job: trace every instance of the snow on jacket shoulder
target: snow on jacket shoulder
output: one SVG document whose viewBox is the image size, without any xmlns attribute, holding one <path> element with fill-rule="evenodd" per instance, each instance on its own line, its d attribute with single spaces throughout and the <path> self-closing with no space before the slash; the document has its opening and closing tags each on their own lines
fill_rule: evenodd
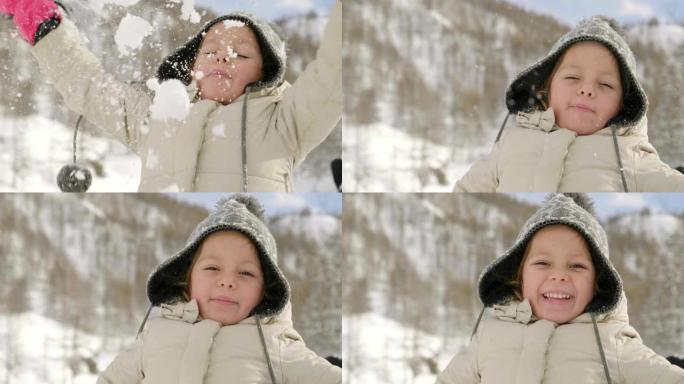
<svg viewBox="0 0 684 384">
<path fill-rule="evenodd" d="M 596 340 L 590 313 L 584 313 L 568 323 L 561 325 L 545 320 L 537 320 L 533 315 L 529 302 L 525 300 L 504 305 L 496 305 L 488 311 L 468 348 L 453 359 L 437 379 L 438 384 L 465 383 L 500 384 L 552 384 L 606 383 L 605 373 Z M 684 384 L 684 371 L 672 365 L 643 344 L 639 334 L 629 325 L 626 300 L 623 296 L 618 308 L 611 313 L 597 316 L 598 328 L 612 382 L 616 384 Z"/>
<path fill-rule="evenodd" d="M 32 50 L 42 72 L 63 96 L 67 106 L 135 151 L 141 157 L 141 179 L 139 191 L 243 191 L 241 130 L 244 95 L 227 106 L 211 100 L 193 102 L 183 121 L 150 119 L 151 96 L 146 89 L 119 81 L 105 71 L 98 59 L 86 48 L 72 22 L 65 18 L 58 27 L 43 38 Z M 293 170 L 331 131 L 340 119 L 342 110 L 341 61 L 341 4 L 338 0 L 332 12 L 316 57 L 307 67 L 292 86 L 288 83 L 249 94 L 246 118 L 247 129 L 246 140 L 248 191 L 291 191 Z"/>
<path fill-rule="evenodd" d="M 200 319 L 196 301 L 162 306 L 162 317 L 150 320 L 146 329 L 130 349 L 119 354 L 98 379 L 97 384 L 180 384 L 271 383 L 265 352 L 260 340 L 255 318 L 251 316 L 237 324 L 223 327 L 215 321 Z M 339 384 L 342 379 L 341 370 L 317 355 L 306 347 L 301 337 L 292 327 L 290 304 L 280 314 L 265 321 L 262 325 L 267 351 L 271 361 L 277 383 L 287 384 L 306 383 Z"/>
<path fill-rule="evenodd" d="M 623 191 L 623 187 L 612 135 L 611 128 L 607 127 L 591 135 L 579 136 L 574 132 L 557 126 L 552 109 L 528 113 L 518 112 L 516 119 L 516 125 L 506 130 L 487 158 L 477 161 L 454 187 L 454 192 L 583 192 Z M 649 143 L 647 133 L 647 121 L 645 117 L 636 126 L 621 128 L 617 131 L 618 146 L 628 189 L 632 192 L 684 191 L 684 175 L 672 169 L 660 160 L 654 147 Z"/>
</svg>

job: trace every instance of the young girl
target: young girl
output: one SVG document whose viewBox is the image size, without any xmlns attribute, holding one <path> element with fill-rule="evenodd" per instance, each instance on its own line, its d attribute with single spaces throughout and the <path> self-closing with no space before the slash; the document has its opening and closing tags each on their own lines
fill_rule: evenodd
<svg viewBox="0 0 684 384">
<path fill-rule="evenodd" d="M 209 383 L 341 383 L 341 370 L 309 350 L 292 324 L 289 284 L 278 267 L 275 239 L 263 222 L 263 209 L 255 198 L 243 195 L 235 195 L 219 202 L 215 210 L 198 225 L 181 251 L 158 266 L 148 279 L 147 294 L 152 305 L 161 307 L 161 317 L 151 319 L 131 349 L 121 353 L 99 377 L 97 384 L 171 383 L 194 384 Z"/>
<path fill-rule="evenodd" d="M 436 383 L 509 383 L 513 384 L 552 383 L 655 383 L 684 383 L 684 371 L 672 365 L 643 344 L 639 335 L 629 324 L 626 298 L 623 291 L 621 278 L 610 261 L 606 233 L 594 216 L 591 202 L 584 196 L 555 195 L 549 197 L 540 209 L 525 223 L 513 247 L 486 268 L 479 279 L 479 295 L 487 310 L 483 320 L 480 314 L 469 348 L 453 358 Z"/>
<path fill-rule="evenodd" d="M 163 89 L 166 102 L 155 104 L 149 89 L 127 85 L 105 72 L 98 59 L 87 50 L 73 23 L 66 19 L 53 0 L 0 0 L 0 13 L 12 16 L 21 36 L 35 47 L 32 51 L 44 75 L 63 96 L 67 106 L 129 147 L 141 157 L 140 191 L 292 191 L 292 173 L 310 151 L 323 141 L 340 119 L 342 110 L 341 69 L 341 2 L 336 2 L 316 57 L 292 86 L 285 81 L 286 45 L 267 22 L 249 14 L 237 12 L 212 20 L 184 45 L 163 60 L 157 71 L 159 83 L 147 82 L 160 93 Z M 170 102 L 176 108 L 169 112 L 168 95 L 174 96 Z"/>
<path fill-rule="evenodd" d="M 454 187 L 455 192 L 535 191 L 558 191 L 684 191 L 684 176 L 660 161 L 655 148 L 648 142 L 646 117 L 648 106 L 647 97 L 637 79 L 635 58 L 614 20 L 599 15 L 585 20 L 557 41 L 548 55 L 519 74 L 507 88 L 506 99 L 509 114 L 516 114 L 516 125 L 499 135 L 491 153 L 487 158 L 477 161 Z"/>
</svg>

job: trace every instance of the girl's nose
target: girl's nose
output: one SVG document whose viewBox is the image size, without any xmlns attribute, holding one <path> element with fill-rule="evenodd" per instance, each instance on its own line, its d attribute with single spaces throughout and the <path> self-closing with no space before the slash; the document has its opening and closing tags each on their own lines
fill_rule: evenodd
<svg viewBox="0 0 684 384">
<path fill-rule="evenodd" d="M 558 272 L 554 272 L 553 274 L 552 272 L 551 279 L 553 281 L 567 281 L 567 275 L 564 273 Z"/>
<path fill-rule="evenodd" d="M 589 97 L 593 97 L 595 94 L 593 89 L 591 86 L 583 85 L 579 87 L 577 93 L 579 95 L 584 95 Z"/>
<path fill-rule="evenodd" d="M 218 279 L 217 285 L 222 288 L 227 287 L 233 289 L 231 288 L 235 288 L 235 282 L 229 279 L 220 279 L 219 281 Z"/>
</svg>

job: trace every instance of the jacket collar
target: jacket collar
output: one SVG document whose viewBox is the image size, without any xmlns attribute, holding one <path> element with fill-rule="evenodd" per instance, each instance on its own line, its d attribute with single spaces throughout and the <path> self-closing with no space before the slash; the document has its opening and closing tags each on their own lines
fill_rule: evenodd
<svg viewBox="0 0 684 384">
<path fill-rule="evenodd" d="M 530 324 L 540 319 L 533 314 L 529 300 L 525 299 L 522 302 L 518 301 L 511 301 L 505 304 L 499 305 L 493 305 L 491 311 L 491 316 L 495 317 L 501 320 L 511 322 L 517 322 L 523 324 Z M 627 310 L 627 301 L 624 291 L 616 308 L 610 312 L 602 314 L 596 314 L 596 319 L 598 323 L 611 322 L 621 322 L 629 325 L 629 320 Z M 585 312 L 568 322 L 568 324 L 583 323 L 592 324 L 591 313 Z"/>
<path fill-rule="evenodd" d="M 519 126 L 524 128 L 540 130 L 546 132 L 551 132 L 560 128 L 555 123 L 555 117 L 552 107 L 545 110 L 534 110 L 526 112 L 518 112 L 516 115 L 516 121 Z M 647 118 L 644 117 L 633 125 L 622 125 L 616 126 L 616 132 L 618 136 L 639 135 L 647 135 Z M 612 134 L 610 125 L 597 131 L 594 135 L 603 135 L 610 136 Z"/>
<path fill-rule="evenodd" d="M 182 301 L 170 304 L 161 304 L 161 316 L 166 319 L 182 321 L 191 324 L 198 322 L 203 320 L 199 312 L 198 304 L 195 298 L 188 302 Z M 267 316 L 262 318 L 261 322 L 265 325 L 279 323 L 286 326 L 292 326 L 291 303 L 288 301 L 282 311 L 278 314 L 274 316 Z M 256 320 L 255 316 L 249 316 L 237 324 L 256 324 Z"/>
</svg>

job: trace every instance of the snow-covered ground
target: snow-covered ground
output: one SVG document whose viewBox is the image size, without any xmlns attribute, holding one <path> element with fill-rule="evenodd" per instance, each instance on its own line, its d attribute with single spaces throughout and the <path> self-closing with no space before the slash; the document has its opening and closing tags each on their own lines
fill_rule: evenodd
<svg viewBox="0 0 684 384">
<path fill-rule="evenodd" d="M 102 337 L 93 335 L 65 326 L 54 320 L 31 312 L 13 315 L 0 315 L 0 379 L 7 383 L 38 384 L 50 383 L 91 384 L 96 381 L 98 372 L 106 367 L 120 351 L 123 347 L 132 342 L 132 337 L 128 340 L 110 338 L 104 343 Z M 13 336 L 8 339 L 8 333 Z M 9 373 L 6 367 L 11 367 Z"/>
<path fill-rule="evenodd" d="M 343 316 L 343 359 L 345 366 L 344 383 L 380 384 L 384 383 L 393 384 L 409 383 L 418 384 L 433 384 L 438 373 L 444 369 L 453 356 L 468 345 L 469 337 L 455 338 L 449 340 L 405 326 L 397 322 L 374 313 L 365 313 L 359 315 Z"/>
<path fill-rule="evenodd" d="M 0 147 L 5 148 L 0 154 L 0 192 L 60 192 L 55 179 L 61 167 L 72 162 L 73 134 L 73 126 L 68 127 L 58 122 L 39 115 L 35 115 L 22 118 L 0 118 Z M 139 183 L 140 173 L 140 159 L 124 146 L 112 139 L 94 136 L 79 129 L 78 148 L 78 162 L 91 170 L 93 181 L 89 192 L 136 192 Z M 91 161 L 95 162 L 102 167 L 101 175 L 94 171 Z"/>
<path fill-rule="evenodd" d="M 344 182 L 343 190 L 357 192 L 450 192 L 455 184 L 468 170 L 474 161 L 488 154 L 491 149 L 490 146 L 468 149 L 461 148 L 456 151 L 446 146 L 429 142 L 422 138 L 412 136 L 393 127 L 380 123 L 368 125 L 345 125 L 343 134 Z"/>
</svg>

